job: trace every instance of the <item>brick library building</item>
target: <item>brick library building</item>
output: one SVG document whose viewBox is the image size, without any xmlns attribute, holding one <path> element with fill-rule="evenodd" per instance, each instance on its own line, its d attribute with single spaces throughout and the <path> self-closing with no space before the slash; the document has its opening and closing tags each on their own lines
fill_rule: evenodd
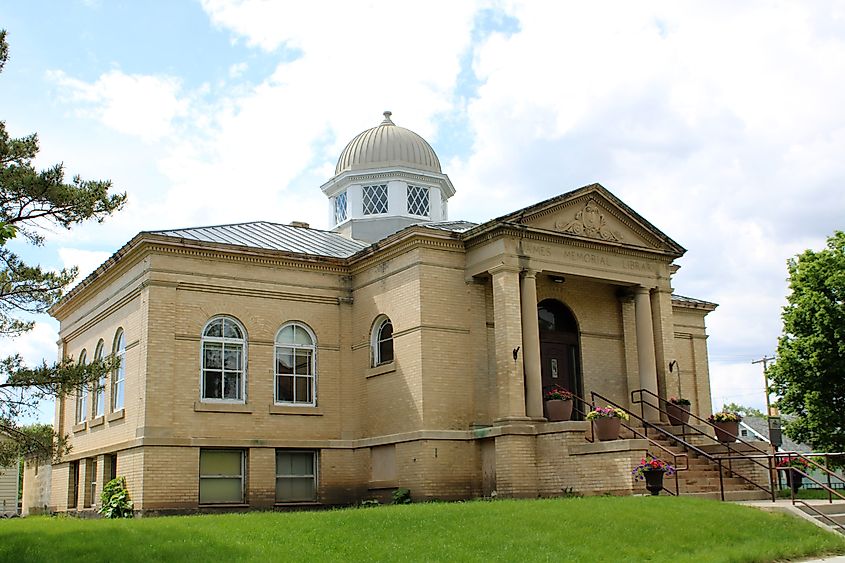
<svg viewBox="0 0 845 563">
<path fill-rule="evenodd" d="M 117 475 L 124 476 L 136 510 L 148 514 L 210 510 L 346 505 L 369 499 L 387 500 L 397 488 L 408 488 L 414 500 L 553 496 L 569 490 L 587 494 L 631 494 L 643 487 L 632 480 L 631 469 L 643 454 L 642 440 L 588 441 L 589 425 L 578 412 L 568 421 L 549 421 L 542 395 L 556 386 L 589 400 L 592 392 L 633 411 L 631 390 L 643 389 L 665 399 L 679 391 L 691 401 L 691 413 L 705 418 L 711 411 L 705 319 L 715 304 L 672 294 L 672 276 L 685 249 L 599 184 L 582 187 L 479 224 L 449 219 L 448 202 L 456 191 L 430 144 L 417 134 L 394 124 L 388 111 L 379 125 L 354 136 L 338 158 L 335 174 L 321 188 L 328 200 L 332 230 L 311 229 L 308 224 L 259 222 L 138 233 L 50 311 L 60 323 L 60 354 L 80 362 L 115 354 L 121 366 L 95 386 L 56 403 L 56 431 L 69 436 L 71 451 L 52 467 L 48 510 L 59 512 L 94 511 L 104 484 Z"/>
</svg>

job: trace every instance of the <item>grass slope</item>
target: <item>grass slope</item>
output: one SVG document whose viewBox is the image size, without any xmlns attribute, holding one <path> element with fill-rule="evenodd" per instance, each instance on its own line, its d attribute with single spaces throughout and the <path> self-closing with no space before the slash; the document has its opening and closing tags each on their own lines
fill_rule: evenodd
<svg viewBox="0 0 845 563">
<path fill-rule="evenodd" d="M 0 561 L 218 561 L 241 560 L 284 561 L 757 561 L 761 562 L 845 552 L 845 539 L 793 517 L 726 503 L 688 498 L 652 497 L 597 497 L 543 500 L 421 504 L 318 512 L 231 514 L 113 521 L 47 517 L 0 521 Z"/>
</svg>

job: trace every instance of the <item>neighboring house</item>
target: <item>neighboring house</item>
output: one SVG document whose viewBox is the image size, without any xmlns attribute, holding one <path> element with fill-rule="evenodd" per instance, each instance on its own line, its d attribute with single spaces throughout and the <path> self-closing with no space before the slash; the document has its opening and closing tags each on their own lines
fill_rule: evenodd
<svg viewBox="0 0 845 563">
<path fill-rule="evenodd" d="M 139 233 L 50 310 L 60 322 L 60 355 L 82 361 L 115 353 L 121 368 L 93 387 L 56 404 L 56 431 L 70 436 L 71 453 L 53 467 L 50 508 L 60 512 L 94 510 L 102 485 L 115 475 L 124 475 L 137 509 L 144 511 L 191 511 L 200 509 L 344 504 L 388 495 L 397 487 L 408 487 L 415 499 L 458 499 L 495 494 L 501 497 L 553 495 L 570 488 L 587 494 L 632 492 L 630 469 L 643 453 L 624 440 L 614 446 L 584 444 L 585 422 L 546 422 L 541 393 L 557 384 L 588 398 L 592 390 L 628 407 L 632 389 L 646 388 L 666 398 L 680 388 L 702 418 L 712 412 L 704 318 L 716 305 L 672 294 L 671 280 L 684 249 L 603 187 L 591 184 L 481 224 L 448 220 L 448 201 L 456 191 L 430 145 L 414 132 L 395 126 L 387 112 L 383 123 L 356 136 L 341 154 L 333 177 L 321 187 L 330 204 L 332 231 L 264 222 Z M 669 372 L 673 359 L 683 369 Z"/>
<path fill-rule="evenodd" d="M 740 438 L 745 439 L 753 439 L 762 441 L 771 444 L 769 436 L 768 421 L 765 417 L 758 417 L 746 416 L 740 424 Z M 784 434 L 782 437 L 782 444 L 777 450 L 781 452 L 790 452 L 809 453 L 813 451 L 810 445 L 795 442 Z M 827 484 L 827 476 L 817 469 L 809 472 L 810 477 Z M 831 482 L 832 488 L 845 488 L 845 482 L 832 477 Z M 804 488 L 818 488 L 818 485 L 805 479 Z M 824 463 L 821 458 L 813 458 L 820 463 Z M 786 423 L 787 417 L 782 417 Z"/>
<path fill-rule="evenodd" d="M 17 463 L 7 467 L 0 467 L 0 516 L 6 516 L 18 514 L 19 484 L 19 467 Z M 7 439 L 0 435 L 0 440 Z"/>
</svg>

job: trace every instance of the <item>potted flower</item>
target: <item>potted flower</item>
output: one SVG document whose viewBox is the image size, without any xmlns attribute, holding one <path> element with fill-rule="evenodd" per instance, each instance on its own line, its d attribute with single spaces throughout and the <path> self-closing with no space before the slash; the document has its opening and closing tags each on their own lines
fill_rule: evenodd
<svg viewBox="0 0 845 563">
<path fill-rule="evenodd" d="M 628 415 L 623 409 L 608 406 L 604 407 L 596 407 L 586 416 L 587 420 L 592 421 L 595 428 L 595 436 L 601 441 L 615 440 L 619 438 L 622 420 L 628 420 Z"/>
<path fill-rule="evenodd" d="M 677 426 L 688 423 L 690 415 L 689 408 L 691 404 L 689 400 L 681 397 L 670 397 L 666 405 L 667 413 L 670 424 L 674 426 Z"/>
<path fill-rule="evenodd" d="M 675 473 L 675 468 L 667 462 L 647 454 L 636 467 L 632 471 L 635 480 L 644 480 L 646 483 L 646 487 L 650 492 L 652 496 L 657 496 L 663 488 L 663 478 L 665 474 L 672 475 Z"/>
<path fill-rule="evenodd" d="M 736 442 L 739 433 L 738 429 L 739 423 L 742 419 L 741 415 L 731 412 L 723 411 L 712 414 L 708 420 L 715 427 L 716 438 L 719 442 L 726 443 Z"/>
<path fill-rule="evenodd" d="M 544 402 L 546 410 L 546 416 L 548 420 L 553 422 L 560 421 L 569 421 L 573 408 L 572 393 L 568 390 L 564 389 L 559 386 L 555 386 L 544 393 Z"/>
<path fill-rule="evenodd" d="M 803 475 L 797 471 L 807 473 L 809 469 L 809 463 L 804 457 L 790 456 L 780 460 L 776 466 L 785 472 L 787 485 L 791 486 L 793 493 L 797 494 L 802 484 Z"/>
</svg>

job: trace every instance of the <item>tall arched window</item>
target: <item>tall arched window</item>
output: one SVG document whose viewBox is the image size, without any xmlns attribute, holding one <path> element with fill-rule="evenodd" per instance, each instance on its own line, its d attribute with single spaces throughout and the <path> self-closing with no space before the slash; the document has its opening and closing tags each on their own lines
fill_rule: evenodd
<svg viewBox="0 0 845 563">
<path fill-rule="evenodd" d="M 392 362 L 394 358 L 393 333 L 393 328 L 391 320 L 385 316 L 381 316 L 375 321 L 372 336 L 372 346 L 373 366 L 376 366 Z"/>
<path fill-rule="evenodd" d="M 111 411 L 118 411 L 124 408 L 124 398 L 126 365 L 126 354 L 125 335 L 123 329 L 118 329 L 114 340 L 113 349 L 113 355 L 119 361 L 119 365 L 112 374 L 111 399 Z"/>
<path fill-rule="evenodd" d="M 311 405 L 316 405 L 316 340 L 311 330 L 303 324 L 297 323 L 289 323 L 281 328 L 276 336 L 275 355 L 275 402 L 284 404 Z"/>
<path fill-rule="evenodd" d="M 231 317 L 217 317 L 208 322 L 202 333 L 201 368 L 201 397 L 202 401 L 244 402 L 245 388 L 246 339 L 244 327 Z"/>
<path fill-rule="evenodd" d="M 104 372 L 98 380 L 94 390 L 93 409 L 93 415 L 96 417 L 104 415 L 105 409 L 105 396 L 106 376 Z M 104 341 L 100 339 L 95 349 L 94 360 L 99 362 L 103 360 L 104 350 Z"/>
<path fill-rule="evenodd" d="M 81 385 L 78 389 L 76 399 L 76 406 L 75 423 L 82 423 L 86 418 L 86 409 L 88 388 L 87 385 Z M 79 364 L 83 365 L 87 363 L 87 352 L 83 349 L 79 357 Z"/>
</svg>

